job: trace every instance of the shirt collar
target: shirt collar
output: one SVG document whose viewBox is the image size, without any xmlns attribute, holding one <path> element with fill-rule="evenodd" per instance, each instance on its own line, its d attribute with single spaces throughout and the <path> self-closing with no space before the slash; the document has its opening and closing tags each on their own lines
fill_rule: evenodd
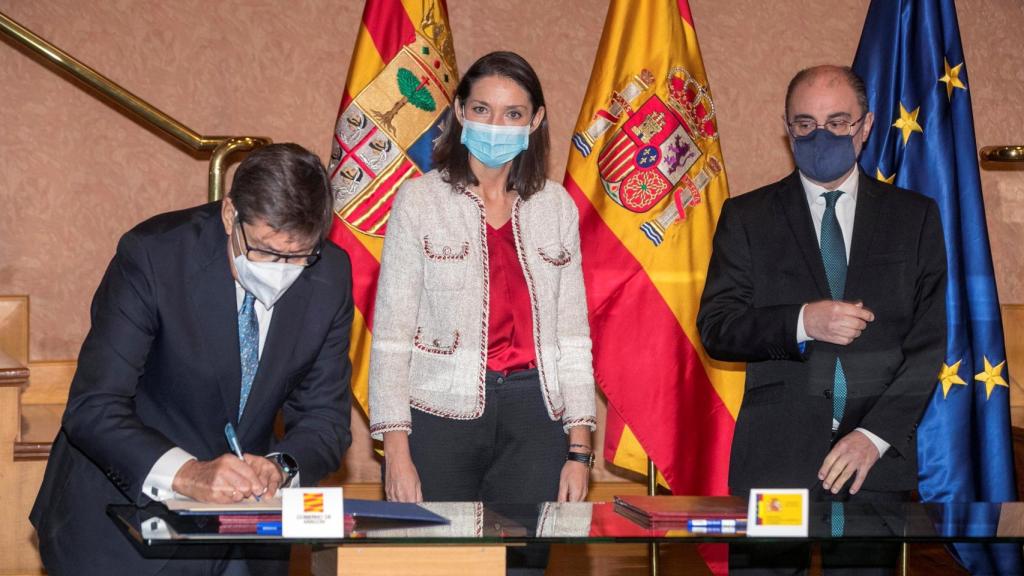
<svg viewBox="0 0 1024 576">
<path fill-rule="evenodd" d="M 829 191 L 828 189 L 813 182 L 802 173 L 798 171 L 800 178 L 807 200 L 809 204 L 820 203 L 824 203 L 824 199 L 821 195 Z M 859 177 L 860 173 L 859 168 L 852 171 L 850 175 L 835 189 L 841 190 L 845 193 L 840 197 L 840 201 L 847 197 L 855 204 L 859 187 Z"/>
</svg>

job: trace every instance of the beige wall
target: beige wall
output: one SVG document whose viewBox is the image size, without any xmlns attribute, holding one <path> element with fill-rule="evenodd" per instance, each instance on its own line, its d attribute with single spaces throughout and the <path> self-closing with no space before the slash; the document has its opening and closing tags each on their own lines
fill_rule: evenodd
<svg viewBox="0 0 1024 576">
<path fill-rule="evenodd" d="M 32 299 L 31 357 L 35 360 L 74 357 L 88 327 L 88 302 L 121 233 L 148 215 L 205 201 L 207 164 L 106 105 L 8 43 L 0 41 L 0 294 L 29 294 Z M 330 150 L 330 137 L 363 4 L 355 0 L 269 1 L 265 0 L 175 1 L 0 0 L 0 10 L 197 130 L 209 134 L 254 134 L 303 144 L 326 158 Z M 796 70 L 820 62 L 848 63 L 854 58 L 867 0 L 801 0 L 770 2 L 759 0 L 690 0 L 716 102 L 727 169 L 734 195 L 785 175 L 791 168 L 780 119 L 785 83 Z M 498 48 L 517 50 L 533 63 L 545 85 L 554 139 L 552 177 L 561 180 L 570 135 L 592 65 L 607 5 L 605 0 L 448 0 L 458 61 L 463 69 L 478 56 Z M 979 145 L 1024 143 L 1024 64 L 1018 53 L 1024 42 L 1024 5 L 1018 0 L 961 0 L 959 8 Z M 1015 248 L 1024 231 L 1024 172 L 981 172 L 999 289 L 1003 302 L 1024 303 L 1024 251 Z M 355 477 L 375 474 L 364 459 Z"/>
</svg>

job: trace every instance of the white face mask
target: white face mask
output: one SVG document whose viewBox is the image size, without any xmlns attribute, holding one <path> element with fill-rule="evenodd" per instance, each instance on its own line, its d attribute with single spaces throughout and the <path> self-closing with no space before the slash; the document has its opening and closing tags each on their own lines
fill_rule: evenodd
<svg viewBox="0 0 1024 576">
<path fill-rule="evenodd" d="M 302 265 L 279 262 L 252 262 L 243 253 L 233 258 L 239 284 L 247 291 L 253 294 L 267 309 L 271 308 L 299 277 L 304 269 Z"/>
</svg>

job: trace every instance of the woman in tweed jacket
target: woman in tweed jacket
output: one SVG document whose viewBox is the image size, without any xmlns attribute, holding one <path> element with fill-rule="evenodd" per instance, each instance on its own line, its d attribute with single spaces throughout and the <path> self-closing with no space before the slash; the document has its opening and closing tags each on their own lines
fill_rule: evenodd
<svg viewBox="0 0 1024 576">
<path fill-rule="evenodd" d="M 438 169 L 401 185 L 393 204 L 384 245 L 375 311 L 369 387 L 371 435 L 384 442 L 386 495 L 390 501 L 469 500 L 514 502 L 577 501 L 586 497 L 592 448 L 591 434 L 596 422 L 590 337 L 580 257 L 577 209 L 563 187 L 545 178 L 549 141 L 542 90 L 531 65 L 514 53 L 498 52 L 482 57 L 467 72 L 457 88 L 453 117 L 434 148 L 434 163 Z"/>
</svg>

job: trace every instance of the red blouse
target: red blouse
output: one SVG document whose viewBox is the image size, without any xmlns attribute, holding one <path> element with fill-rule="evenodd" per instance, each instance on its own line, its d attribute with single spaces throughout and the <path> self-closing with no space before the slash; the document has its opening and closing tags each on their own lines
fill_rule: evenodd
<svg viewBox="0 0 1024 576">
<path fill-rule="evenodd" d="M 512 224 L 510 220 L 497 229 L 487 225 L 487 242 L 489 257 L 489 312 L 487 369 L 504 373 L 536 367 L 536 355 L 533 335 L 531 302 L 525 277 L 518 258 Z"/>
</svg>

